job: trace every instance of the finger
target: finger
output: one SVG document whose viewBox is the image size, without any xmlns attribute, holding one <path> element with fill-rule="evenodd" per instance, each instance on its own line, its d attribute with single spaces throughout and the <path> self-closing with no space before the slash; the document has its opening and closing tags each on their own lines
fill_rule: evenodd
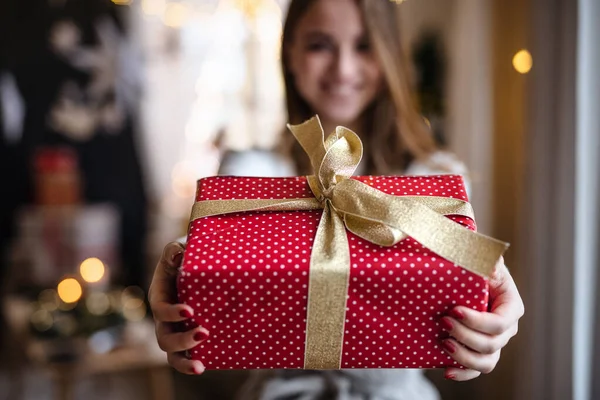
<svg viewBox="0 0 600 400">
<path fill-rule="evenodd" d="M 465 325 L 472 329 L 486 334 L 495 335 L 499 335 L 512 329 L 517 323 L 524 313 L 524 306 L 515 284 L 506 267 L 503 264 L 490 282 L 490 294 L 492 302 L 491 308 L 491 312 L 480 312 L 464 306 L 457 306 L 450 311 L 450 315 Z"/>
<path fill-rule="evenodd" d="M 467 348 L 453 339 L 446 339 L 442 341 L 442 348 L 457 362 L 467 368 L 476 370 L 486 374 L 491 372 L 495 367 L 499 359 L 500 351 L 492 354 L 481 354 Z"/>
<path fill-rule="evenodd" d="M 189 319 L 194 316 L 194 311 L 189 305 L 181 304 L 172 304 L 162 301 L 160 302 L 155 302 L 152 306 L 153 316 L 156 322 L 178 322 L 183 321 Z"/>
<path fill-rule="evenodd" d="M 471 369 L 462 369 L 450 367 L 445 369 L 445 378 L 449 380 L 460 381 L 466 381 L 474 379 L 480 376 L 481 372 Z"/>
<path fill-rule="evenodd" d="M 183 255 L 185 249 L 183 245 L 177 242 L 170 242 L 164 249 L 160 259 L 155 269 L 148 296 L 151 307 L 154 312 L 154 307 L 157 303 L 162 302 L 172 303 L 176 298 L 176 286 L 175 281 Z"/>
<path fill-rule="evenodd" d="M 168 363 L 179 372 L 190 375 L 198 375 L 202 374 L 205 370 L 204 366 L 201 361 L 195 360 L 191 360 L 185 357 L 183 353 L 167 353 L 167 359 Z"/>
<path fill-rule="evenodd" d="M 208 330 L 202 327 L 200 327 L 184 332 L 172 332 L 169 324 L 159 323 L 156 330 L 156 335 L 159 347 L 164 351 L 168 353 L 185 351 L 193 348 L 208 338 L 209 334 Z"/>
<path fill-rule="evenodd" d="M 523 302 L 516 285 L 506 265 L 502 263 L 496 267 L 493 277 L 490 280 L 489 284 L 491 308 L 491 312 L 517 320 L 523 316 L 524 312 L 524 307 Z"/>
<path fill-rule="evenodd" d="M 440 324 L 444 330 L 448 332 L 452 337 L 465 346 L 477 352 L 484 354 L 493 354 L 504 347 L 512 336 L 512 331 L 507 331 L 500 335 L 488 335 L 472 329 L 461 323 L 457 320 L 450 317 L 444 317 L 440 320 Z"/>
</svg>

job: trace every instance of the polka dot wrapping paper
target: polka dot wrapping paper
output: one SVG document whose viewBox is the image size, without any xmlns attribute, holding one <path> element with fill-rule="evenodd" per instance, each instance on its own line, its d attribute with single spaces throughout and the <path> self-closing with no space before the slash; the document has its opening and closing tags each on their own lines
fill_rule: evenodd
<svg viewBox="0 0 600 400">
<path fill-rule="evenodd" d="M 190 358 L 201 360 L 208 369 L 302 369 L 304 362 L 309 265 L 312 244 L 321 214 L 321 210 L 285 212 L 249 212 L 201 218 L 191 222 L 186 250 L 177 284 L 180 301 L 195 309 L 195 316 L 185 324 L 187 329 L 200 325 L 209 330 L 211 337 L 190 351 Z M 341 368 L 433 368 L 458 365 L 441 348 L 439 339 L 446 337 L 438 321 L 454 306 L 461 305 L 485 312 L 488 306 L 488 281 L 440 257 L 410 238 L 390 247 L 382 247 L 368 242 L 347 231 L 351 261 L 342 353 Z M 196 200 L 263 199 L 310 198 L 312 194 L 305 177 L 284 178 L 212 177 L 199 180 Z M 467 200 L 463 179 L 455 175 L 433 176 L 353 177 L 389 195 L 440 196 Z M 449 216 L 452 220 L 472 230 L 476 229 L 474 220 L 463 216 Z"/>
</svg>

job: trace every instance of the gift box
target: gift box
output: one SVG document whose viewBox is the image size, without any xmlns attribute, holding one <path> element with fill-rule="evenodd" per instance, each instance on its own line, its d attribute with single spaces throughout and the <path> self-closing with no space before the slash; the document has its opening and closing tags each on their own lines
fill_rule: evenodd
<svg viewBox="0 0 600 400">
<path fill-rule="evenodd" d="M 334 190 L 318 181 L 319 175 L 290 178 L 212 177 L 200 180 L 182 266 L 178 279 L 179 300 L 195 309 L 195 316 L 186 323 L 186 329 L 201 325 L 210 331 L 210 337 L 189 352 L 191 358 L 201 360 L 207 369 L 247 369 L 428 368 L 459 366 L 441 349 L 440 340 L 445 335 L 438 321 L 453 307 L 461 305 L 485 312 L 488 306 L 487 276 L 506 245 L 475 233 L 476 226 L 470 209 L 462 177 L 454 175 L 424 176 L 350 177 L 349 167 L 341 180 L 339 168 L 334 174 Z M 321 139 L 324 149 L 320 159 L 327 158 L 327 150 L 348 133 L 337 132 L 336 140 Z M 341 146 L 345 152 L 354 151 L 351 146 Z"/>
</svg>

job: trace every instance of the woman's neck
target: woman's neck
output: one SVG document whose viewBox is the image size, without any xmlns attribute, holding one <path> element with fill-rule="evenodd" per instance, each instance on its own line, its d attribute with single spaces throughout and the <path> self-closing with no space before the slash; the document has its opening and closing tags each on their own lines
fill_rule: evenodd
<svg viewBox="0 0 600 400">
<path fill-rule="evenodd" d="M 326 136 L 334 132 L 337 126 L 342 126 L 346 128 L 351 130 L 360 136 L 362 136 L 364 129 L 364 120 L 362 117 L 350 123 L 345 124 L 328 121 L 321 119 L 321 123 Z"/>
</svg>

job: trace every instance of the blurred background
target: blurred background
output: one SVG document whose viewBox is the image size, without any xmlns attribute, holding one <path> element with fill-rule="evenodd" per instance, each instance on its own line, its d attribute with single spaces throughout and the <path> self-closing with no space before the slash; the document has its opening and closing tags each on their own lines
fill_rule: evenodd
<svg viewBox="0 0 600 400">
<path fill-rule="evenodd" d="M 172 371 L 156 344 L 145 297 L 154 266 L 165 243 L 185 235 L 197 178 L 216 174 L 224 152 L 273 147 L 285 123 L 279 45 L 288 0 L 3 0 L 0 5 L 0 310 L 0 399 L 228 399 L 246 375 L 242 372 L 186 377 Z M 495 372 L 469 383 L 444 382 L 440 371 L 428 372 L 446 399 L 600 399 L 600 347 L 598 276 L 600 235 L 600 108 L 600 3 L 595 0 L 397 0 L 403 23 L 405 50 L 411 60 L 416 99 L 438 140 L 464 160 L 470 171 L 474 206 L 480 231 L 513 243 L 505 258 L 524 297 L 526 312 L 519 335 L 508 345 Z"/>
</svg>

